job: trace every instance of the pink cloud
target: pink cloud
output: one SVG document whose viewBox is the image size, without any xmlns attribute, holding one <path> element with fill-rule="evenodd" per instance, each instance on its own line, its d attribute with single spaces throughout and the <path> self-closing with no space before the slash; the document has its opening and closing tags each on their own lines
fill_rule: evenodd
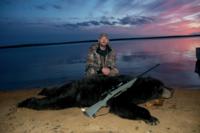
<svg viewBox="0 0 200 133">
<path fill-rule="evenodd" d="M 171 7 L 167 10 L 164 11 L 157 16 L 157 20 L 155 23 L 143 25 L 143 26 L 138 27 L 134 28 L 137 30 L 135 30 L 138 34 L 147 35 L 159 35 L 163 34 L 163 35 L 182 34 L 189 34 L 196 33 L 200 32 L 200 5 L 195 4 L 193 3 L 189 4 L 185 4 L 181 5 L 182 4 L 177 4 L 173 6 L 174 2 L 174 0 L 169 0 L 163 5 L 161 6 L 165 7 L 169 7 L 171 4 Z"/>
</svg>

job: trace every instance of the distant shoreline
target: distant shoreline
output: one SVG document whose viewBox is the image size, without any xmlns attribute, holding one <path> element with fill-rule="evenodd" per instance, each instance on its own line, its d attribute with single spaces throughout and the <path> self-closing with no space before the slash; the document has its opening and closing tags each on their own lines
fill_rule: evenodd
<svg viewBox="0 0 200 133">
<path fill-rule="evenodd" d="M 3 49 L 10 49 L 17 48 L 34 47 L 38 47 L 49 46 L 53 46 L 57 45 L 57 46 L 69 44 L 75 44 L 84 43 L 88 43 L 97 42 L 96 38 L 95 40 L 88 40 L 72 41 L 62 42 L 46 43 L 38 43 L 22 44 L 10 45 L 6 45 L 0 46 L 0 50 Z M 190 35 L 173 35 L 169 36 L 171 35 L 165 36 L 156 36 L 138 37 L 121 38 L 115 38 L 109 40 L 111 41 L 122 41 L 139 40 L 145 40 L 162 39 L 172 39 L 187 38 L 191 38 L 200 37 L 200 34 L 194 34 Z"/>
</svg>

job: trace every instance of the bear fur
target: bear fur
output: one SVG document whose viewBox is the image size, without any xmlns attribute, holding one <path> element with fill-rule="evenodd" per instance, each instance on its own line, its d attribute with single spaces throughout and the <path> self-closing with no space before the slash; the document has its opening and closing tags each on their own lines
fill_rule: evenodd
<svg viewBox="0 0 200 133">
<path fill-rule="evenodd" d="M 36 110 L 53 109 L 60 109 L 72 107 L 88 107 L 96 103 L 104 98 L 109 90 L 116 88 L 121 82 L 125 83 L 134 78 L 126 75 L 120 75 L 114 77 L 96 76 L 68 83 L 60 87 L 51 89 L 44 89 L 38 94 L 46 97 L 40 98 L 29 98 L 19 103 L 17 107 L 22 107 L 31 108 Z M 148 77 L 142 77 L 137 79 L 135 83 L 125 92 L 118 96 L 110 99 L 107 104 L 109 108 L 109 112 L 117 115 L 123 118 L 135 120 L 144 120 L 147 124 L 154 125 L 158 124 L 159 120 L 156 117 L 152 116 L 148 110 L 142 107 L 138 106 L 138 104 L 141 104 L 151 100 L 163 98 L 169 98 L 173 95 L 173 90 L 166 87 L 164 85 L 161 81 L 154 78 Z M 167 90 L 168 94 L 164 94 Z"/>
</svg>

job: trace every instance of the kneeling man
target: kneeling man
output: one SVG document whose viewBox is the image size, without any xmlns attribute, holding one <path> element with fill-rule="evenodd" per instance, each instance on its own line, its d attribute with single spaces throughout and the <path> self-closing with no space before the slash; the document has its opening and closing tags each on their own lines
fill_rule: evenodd
<svg viewBox="0 0 200 133">
<path fill-rule="evenodd" d="M 100 74 L 107 76 L 115 76 L 119 74 L 119 72 L 117 68 L 116 67 L 116 56 L 114 50 L 110 47 L 109 43 L 109 39 L 107 34 L 103 33 L 104 34 L 101 34 L 98 40 L 98 43 L 92 45 L 89 49 L 88 56 L 87 55 L 86 70 L 86 76 L 91 76 Z"/>
</svg>

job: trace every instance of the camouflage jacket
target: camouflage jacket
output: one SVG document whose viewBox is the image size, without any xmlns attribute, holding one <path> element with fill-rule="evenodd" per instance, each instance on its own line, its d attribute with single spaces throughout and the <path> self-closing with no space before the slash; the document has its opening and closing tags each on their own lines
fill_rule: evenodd
<svg viewBox="0 0 200 133">
<path fill-rule="evenodd" d="M 115 53 L 113 49 L 111 49 L 109 45 L 106 46 L 108 46 L 106 51 L 108 52 L 105 54 L 101 54 L 100 50 L 99 45 L 98 43 L 95 44 L 93 44 L 89 49 L 89 50 L 86 63 L 86 76 L 96 75 L 97 74 L 101 74 L 101 70 L 103 67 L 107 67 L 110 68 L 111 71 L 109 76 L 114 76 L 118 74 L 119 72 L 117 68 L 116 67 L 116 57 Z"/>
</svg>

